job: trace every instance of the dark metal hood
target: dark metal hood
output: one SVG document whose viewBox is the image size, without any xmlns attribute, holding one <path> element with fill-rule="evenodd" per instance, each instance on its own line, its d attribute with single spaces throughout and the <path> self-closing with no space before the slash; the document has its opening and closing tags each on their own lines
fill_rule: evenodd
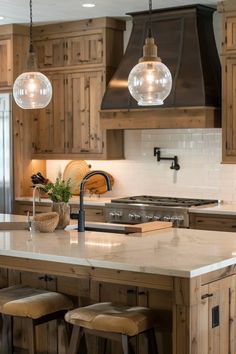
<svg viewBox="0 0 236 354">
<path fill-rule="evenodd" d="M 154 10 L 152 16 L 152 26 L 153 36 L 158 47 L 158 54 L 171 71 L 173 82 L 172 91 L 165 101 L 163 106 L 143 107 L 138 106 L 136 102 L 129 93 L 127 85 L 127 79 L 130 71 L 137 63 L 142 54 L 142 46 L 147 35 L 148 19 L 148 12 L 132 13 L 133 21 L 133 27 L 129 42 L 125 53 L 117 70 L 109 83 L 103 98 L 101 108 L 101 117 L 103 129 L 164 128 L 215 127 L 220 126 L 221 86 L 221 76 L 220 63 L 214 36 L 212 19 L 215 8 L 200 5 L 183 6 L 158 10 Z"/>
</svg>

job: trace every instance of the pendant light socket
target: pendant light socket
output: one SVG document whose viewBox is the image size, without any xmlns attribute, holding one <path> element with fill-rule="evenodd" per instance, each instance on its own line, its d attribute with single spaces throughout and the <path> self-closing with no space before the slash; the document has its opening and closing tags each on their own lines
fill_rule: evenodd
<svg viewBox="0 0 236 354">
<path fill-rule="evenodd" d="M 139 59 L 139 63 L 147 61 L 156 61 L 161 62 L 161 60 L 158 56 L 157 51 L 157 47 L 155 44 L 154 38 L 152 37 L 148 37 L 145 39 L 145 43 L 143 47 L 143 57 Z"/>
</svg>

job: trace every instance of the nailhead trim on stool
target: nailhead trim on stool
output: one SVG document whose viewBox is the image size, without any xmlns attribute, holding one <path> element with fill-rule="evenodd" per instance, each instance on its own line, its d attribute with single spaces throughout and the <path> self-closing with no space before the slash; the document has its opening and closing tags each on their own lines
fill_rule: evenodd
<svg viewBox="0 0 236 354">
<path fill-rule="evenodd" d="M 1 354 L 9 354 L 13 353 L 13 344 L 12 323 L 13 317 L 18 317 L 25 318 L 27 325 L 29 354 L 36 354 L 35 331 L 35 326 L 53 320 L 61 320 L 67 310 L 73 308 L 73 303 L 68 297 L 62 294 L 41 289 L 32 288 L 28 286 L 17 285 L 11 287 L 0 289 L 0 311 L 3 320 L 2 339 Z"/>
<path fill-rule="evenodd" d="M 147 336 L 149 345 L 149 352 L 152 354 L 158 354 L 154 329 L 158 323 L 158 317 L 156 311 L 146 307 L 131 307 L 107 302 L 105 303 L 99 303 L 73 310 L 66 313 L 65 320 L 73 325 L 73 329 L 69 349 L 69 354 L 77 354 L 79 349 L 81 339 L 84 335 L 85 332 L 99 336 L 106 339 L 121 341 L 124 354 L 128 354 L 130 347 L 130 338 L 136 336 L 141 333 L 143 333 Z M 106 345 L 105 341 L 104 348 Z"/>
</svg>

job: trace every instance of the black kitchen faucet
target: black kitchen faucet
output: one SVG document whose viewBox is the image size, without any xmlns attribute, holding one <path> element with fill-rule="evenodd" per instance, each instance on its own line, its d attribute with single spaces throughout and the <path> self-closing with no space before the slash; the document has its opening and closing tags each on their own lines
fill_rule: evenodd
<svg viewBox="0 0 236 354">
<path fill-rule="evenodd" d="M 79 205 L 78 224 L 78 231 L 83 232 L 85 231 L 85 218 L 84 203 L 83 198 L 84 200 L 84 186 L 86 182 L 87 182 L 89 178 L 95 175 L 102 175 L 105 179 L 107 187 L 108 192 L 109 191 L 112 189 L 109 175 L 105 172 L 100 170 L 96 170 L 88 173 L 84 176 L 80 184 L 80 201 Z"/>
</svg>

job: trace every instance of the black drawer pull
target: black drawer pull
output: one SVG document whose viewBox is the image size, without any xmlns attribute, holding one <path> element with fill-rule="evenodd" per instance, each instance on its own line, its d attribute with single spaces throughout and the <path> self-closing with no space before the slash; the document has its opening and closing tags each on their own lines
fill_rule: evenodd
<svg viewBox="0 0 236 354">
<path fill-rule="evenodd" d="M 214 296 L 213 295 L 213 293 L 209 293 L 211 294 L 205 294 L 201 296 L 201 299 L 205 299 L 206 298 Z"/>
<path fill-rule="evenodd" d="M 49 275 L 45 274 L 46 275 L 40 276 L 38 278 L 39 280 L 43 280 L 47 282 L 48 281 L 52 281 L 55 279 Z"/>
<path fill-rule="evenodd" d="M 147 295 L 145 291 L 141 291 L 137 293 L 139 294 L 137 295 Z"/>
</svg>

